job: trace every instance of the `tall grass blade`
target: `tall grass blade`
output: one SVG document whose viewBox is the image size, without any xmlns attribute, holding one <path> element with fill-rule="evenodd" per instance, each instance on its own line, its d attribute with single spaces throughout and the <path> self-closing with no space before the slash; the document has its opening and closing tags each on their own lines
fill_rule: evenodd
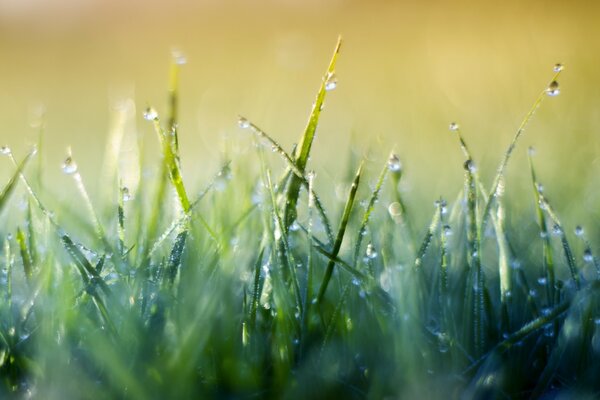
<svg viewBox="0 0 600 400">
<path fill-rule="evenodd" d="M 325 229 L 328 238 L 331 243 L 333 243 L 333 237 L 331 225 L 329 219 L 319 198 L 312 187 L 310 187 L 309 182 L 303 171 L 297 165 L 292 155 L 288 154 L 278 142 L 252 122 L 243 117 L 240 117 L 247 125 L 257 136 L 266 140 L 269 142 L 275 152 L 281 156 L 288 166 L 288 170 L 284 175 L 278 187 L 281 188 L 285 187 L 285 182 L 290 181 L 295 177 L 299 180 L 302 185 L 313 198 L 315 206 L 319 213 Z"/>
<path fill-rule="evenodd" d="M 19 163 L 16 170 L 11 177 L 0 193 L 0 212 L 2 212 L 6 206 L 11 195 L 14 191 L 19 177 L 21 176 L 22 172 L 32 157 L 35 153 L 35 150 L 27 154 L 23 160 Z M 13 153 L 10 153 L 11 158 Z"/>
<path fill-rule="evenodd" d="M 18 227 L 17 232 L 16 239 L 19 246 L 22 261 L 25 275 L 25 276 L 29 282 L 32 278 L 33 272 L 33 263 L 28 246 L 27 238 L 26 237 L 24 231 L 19 228 Z"/>
<path fill-rule="evenodd" d="M 367 207 L 363 216 L 356 240 L 356 241 L 352 266 L 357 267 L 360 254 L 362 241 L 365 235 L 370 218 L 373 211 L 375 207 L 377 201 L 386 176 L 389 169 L 387 164 L 382 170 L 379 175 L 377 182 L 369 200 Z"/>
<path fill-rule="evenodd" d="M 536 214 L 540 228 L 540 232 L 543 242 L 543 272 L 547 281 L 546 289 L 547 291 L 547 301 L 549 306 L 552 307 L 554 303 L 555 278 L 553 250 L 550 241 L 550 233 L 548 229 L 546 218 L 544 212 L 544 202 L 541 195 L 541 186 L 537 179 L 532 156 L 533 151 L 530 148 L 529 155 L 529 161 L 534 197 L 536 204 Z"/>
<path fill-rule="evenodd" d="M 359 167 L 353 182 L 347 199 L 338 230 L 335 242 L 331 252 L 333 258 L 337 258 L 344 236 L 355 199 L 362 172 L 363 165 L 361 164 Z M 326 268 L 325 274 L 323 278 L 317 298 L 317 303 L 321 302 L 323 298 L 332 275 L 335 263 L 331 258 Z"/>
<path fill-rule="evenodd" d="M 488 216 L 491 210 L 492 204 L 496 199 L 498 187 L 500 184 L 501 177 L 505 174 L 506 167 L 520 137 L 521 137 L 535 113 L 548 93 L 548 88 L 551 87 L 552 83 L 557 81 L 563 69 L 562 68 L 555 69 L 555 73 L 549 82 L 540 93 L 534 102 L 532 106 L 520 124 L 499 165 L 489 193 L 489 198 L 485 205 L 481 220 L 480 232 L 484 232 Z"/>
<path fill-rule="evenodd" d="M 304 133 L 299 143 L 295 157 L 296 164 L 301 172 L 305 170 L 310 154 L 312 143 L 314 139 L 319 119 L 328 88 L 328 81 L 334 75 L 337 58 L 339 53 L 342 41 L 340 36 L 337 43 L 327 71 L 323 78 Z M 297 213 L 296 209 L 297 205 L 300 187 L 302 182 L 298 177 L 292 176 L 287 191 L 286 200 L 286 204 L 284 212 L 284 219 L 286 231 L 296 218 Z"/>
</svg>

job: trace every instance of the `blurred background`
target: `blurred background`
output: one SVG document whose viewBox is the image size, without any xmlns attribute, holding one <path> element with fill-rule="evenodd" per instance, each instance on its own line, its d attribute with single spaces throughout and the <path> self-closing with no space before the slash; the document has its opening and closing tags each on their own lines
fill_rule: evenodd
<svg viewBox="0 0 600 400">
<path fill-rule="evenodd" d="M 414 204 L 431 204 L 440 194 L 453 200 L 462 184 L 462 156 L 455 137 L 447 129 L 451 121 L 459 123 L 487 183 L 524 115 L 551 77 L 554 63 L 564 63 L 560 96 L 545 99 L 523 138 L 508 169 L 507 195 L 516 196 L 528 207 L 533 207 L 526 156 L 527 146 L 536 146 L 538 174 L 559 213 L 587 223 L 599 218 L 600 126 L 600 2 L 588 1 L 463 1 L 313 0 L 192 0 L 0 0 L 0 144 L 8 144 L 19 156 L 38 139 L 41 114 L 45 125 L 43 159 L 46 182 L 67 183 L 59 168 L 69 145 L 92 191 L 101 167 L 106 141 L 115 123 L 115 111 L 126 107 L 131 114 L 125 124 L 124 152 L 134 151 L 135 138 L 144 136 L 149 160 L 159 157 L 154 134 L 141 113 L 148 104 L 164 114 L 171 50 L 180 49 L 188 60 L 181 73 L 180 139 L 184 174 L 188 180 L 216 171 L 226 152 L 230 157 L 252 150 L 251 138 L 237 126 L 237 115 L 244 115 L 290 148 L 299 138 L 339 33 L 345 38 L 337 68 L 338 88 L 328 94 L 311 161 L 323 186 L 347 178 L 350 155 L 367 156 L 373 171 L 380 169 L 392 147 L 399 155 L 406 171 L 404 189 Z M 13 169 L 7 160 L 0 160 L 0 173 L 4 181 Z"/>
</svg>

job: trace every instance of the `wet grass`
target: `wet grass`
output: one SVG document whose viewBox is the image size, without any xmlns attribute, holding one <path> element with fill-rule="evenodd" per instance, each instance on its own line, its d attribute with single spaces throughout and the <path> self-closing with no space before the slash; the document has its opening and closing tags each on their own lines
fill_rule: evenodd
<svg viewBox="0 0 600 400">
<path fill-rule="evenodd" d="M 102 171 L 113 180 L 104 201 L 90 197 L 76 163 L 76 154 L 68 154 L 62 169 L 73 180 L 84 217 L 65 207 L 55 214 L 46 203 L 48 194 L 36 179 L 30 179 L 34 150 L 18 163 L 9 148 L 3 148 L 14 174 L 0 193 L 0 212 L 16 214 L 17 226 L 13 233 L 3 228 L 0 318 L 0 393 L 3 397 L 72 398 L 507 398 L 597 396 L 600 390 L 600 268 L 583 228 L 574 228 L 581 246 L 571 246 L 571 234 L 545 196 L 529 152 L 533 192 L 521 198 L 534 204 L 533 215 L 506 218 L 510 206 L 503 197 L 506 167 L 535 111 L 545 98 L 557 95 L 560 66 L 526 115 L 501 160 L 488 192 L 477 170 L 477 164 L 457 123 L 449 126 L 464 155 L 464 182 L 454 202 L 432 200 L 430 224 L 418 227 L 400 189 L 403 166 L 394 154 L 375 167 L 354 159 L 347 168 L 355 174 L 339 207 L 327 211 L 319 197 L 330 199 L 336 190 L 325 186 L 317 193 L 318 174 L 307 167 L 325 96 L 336 88 L 335 66 L 342 41 L 338 42 L 298 146 L 290 151 L 244 116 L 238 122 L 257 148 L 247 159 L 228 160 L 213 168 L 214 176 L 196 196 L 182 175 L 177 120 L 179 55 L 172 62 L 165 124 L 153 107 L 143 113 L 160 144 L 158 173 L 134 191 L 122 186 L 120 170 Z M 518 225 L 519 218 L 538 219 L 537 231 Z M 21 199 L 16 190 L 20 181 L 23 190 Z M 271 160 L 267 148 L 279 156 Z M 372 177 L 369 169 L 382 171 Z"/>
</svg>

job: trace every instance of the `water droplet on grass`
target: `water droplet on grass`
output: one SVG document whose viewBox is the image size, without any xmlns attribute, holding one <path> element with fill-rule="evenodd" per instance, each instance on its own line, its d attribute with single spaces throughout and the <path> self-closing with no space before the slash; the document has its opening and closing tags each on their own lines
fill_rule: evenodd
<svg viewBox="0 0 600 400">
<path fill-rule="evenodd" d="M 554 65 L 553 70 L 555 72 L 559 72 L 563 70 L 564 68 L 563 64 L 559 63 L 558 63 Z"/>
<path fill-rule="evenodd" d="M 563 234 L 563 230 L 561 226 L 557 224 L 556 223 L 553 227 L 553 234 L 557 236 L 561 236 Z"/>
<path fill-rule="evenodd" d="M 144 112 L 143 115 L 144 119 L 148 121 L 153 121 L 157 119 L 158 119 L 158 113 L 155 109 L 151 107 L 147 107 Z"/>
<path fill-rule="evenodd" d="M 62 169 L 65 174 L 73 174 L 77 172 L 78 171 L 78 167 L 76 163 L 72 158 L 71 156 L 68 156 L 64 161 L 62 165 Z"/>
<path fill-rule="evenodd" d="M 183 52 L 177 49 L 174 49 L 172 52 L 172 57 L 175 64 L 179 65 L 183 65 L 187 63 L 187 58 Z"/>
<path fill-rule="evenodd" d="M 289 226 L 289 230 L 293 232 L 298 231 L 300 228 L 300 226 L 296 220 L 294 220 L 292 224 Z"/>
<path fill-rule="evenodd" d="M 361 282 L 359 278 L 355 277 L 353 277 L 351 281 L 353 285 L 358 286 L 362 283 Z"/>
<path fill-rule="evenodd" d="M 459 124 L 455 122 L 451 122 L 449 125 L 449 129 L 451 132 L 455 132 L 459 130 L 460 129 Z"/>
<path fill-rule="evenodd" d="M 584 228 L 578 225 L 575 229 L 574 231 L 576 236 L 580 237 L 583 236 L 584 232 Z"/>
<path fill-rule="evenodd" d="M 586 248 L 583 253 L 583 260 L 588 263 L 593 261 L 593 256 L 592 252 L 590 248 Z"/>
<path fill-rule="evenodd" d="M 557 81 L 552 81 L 546 90 L 546 94 L 549 96 L 554 97 L 559 95 L 560 94 L 560 90 L 559 85 Z"/>
<path fill-rule="evenodd" d="M 547 284 L 547 278 L 545 277 L 539 277 L 537 280 L 538 284 L 543 286 Z"/>
<path fill-rule="evenodd" d="M 452 228 L 448 225 L 444 225 L 443 230 L 444 234 L 447 236 L 451 236 L 453 232 L 452 233 Z"/>
<path fill-rule="evenodd" d="M 12 152 L 10 147 L 6 146 L 2 146 L 1 148 L 0 146 L 0 154 L 5 155 L 10 155 L 11 153 Z"/>
<path fill-rule="evenodd" d="M 378 254 L 376 250 L 372 243 L 368 243 L 366 250 L 366 257 L 369 259 L 373 259 L 377 258 Z"/>
<path fill-rule="evenodd" d="M 396 154 L 391 154 L 388 160 L 388 169 L 392 172 L 400 172 L 402 168 L 402 165 L 400 160 Z"/>
<path fill-rule="evenodd" d="M 447 334 L 443 332 L 439 332 L 437 336 L 438 342 L 438 349 L 440 353 L 445 353 L 449 351 L 450 346 L 450 342 L 449 338 Z"/>
<path fill-rule="evenodd" d="M 325 90 L 328 91 L 334 90 L 337 86 L 337 78 L 335 74 L 336 73 L 329 73 L 325 81 Z"/>
<path fill-rule="evenodd" d="M 470 159 L 466 161 L 465 160 L 464 166 L 465 170 L 466 170 L 472 173 L 476 172 L 477 169 L 475 163 L 474 164 L 473 160 Z"/>
<path fill-rule="evenodd" d="M 121 194 L 123 202 L 127 202 L 133 199 L 133 197 L 127 187 L 122 187 L 121 190 Z"/>
<path fill-rule="evenodd" d="M 240 117 L 238 120 L 238 126 L 243 129 L 248 129 L 250 126 L 250 122 L 245 118 L 244 117 Z"/>
</svg>

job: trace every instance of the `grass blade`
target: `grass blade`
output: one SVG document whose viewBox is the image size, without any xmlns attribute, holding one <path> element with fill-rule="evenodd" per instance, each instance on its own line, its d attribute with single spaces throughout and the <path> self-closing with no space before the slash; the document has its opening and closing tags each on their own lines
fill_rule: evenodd
<svg viewBox="0 0 600 400">
<path fill-rule="evenodd" d="M 547 281 L 546 289 L 547 291 L 547 301 L 549 306 L 552 307 L 554 303 L 555 275 L 554 266 L 554 260 L 553 252 L 550 241 L 550 236 L 544 211 L 544 204 L 541 195 L 541 186 L 537 179 L 532 157 L 533 153 L 532 149 L 530 148 L 528 157 L 529 161 L 534 197 L 536 204 L 536 213 L 540 229 L 540 233 L 543 240 L 543 273 Z"/>
<path fill-rule="evenodd" d="M 336 63 L 342 41 L 340 36 L 337 43 L 327 71 L 322 81 L 305 130 L 298 147 L 295 158 L 296 164 L 301 172 L 304 172 L 310 154 L 312 143 L 314 139 L 319 119 L 326 94 L 329 88 L 328 85 L 330 79 L 334 76 Z M 297 213 L 296 209 L 297 205 L 300 187 L 302 182 L 298 177 L 292 176 L 287 192 L 284 214 L 284 219 L 286 231 L 296 218 Z"/>
<path fill-rule="evenodd" d="M 2 212 L 15 188 L 17 183 L 18 178 L 21 176 L 22 172 L 36 151 L 34 150 L 25 156 L 25 157 L 18 165 L 16 170 L 11 177 L 0 193 L 0 212 Z M 12 157 L 12 153 L 10 153 L 11 159 Z"/>
<path fill-rule="evenodd" d="M 520 124 L 499 165 L 489 193 L 489 198 L 485 205 L 481 220 L 480 232 L 484 232 L 487 219 L 492 207 L 492 203 L 496 200 L 498 188 L 500 184 L 501 178 L 504 174 L 509 160 L 514 150 L 519 139 L 522 135 L 537 110 L 548 93 L 548 89 L 552 87 L 552 83 L 556 82 L 563 69 L 562 66 L 559 68 L 555 68 L 555 73 L 549 82 L 540 93 L 534 102 L 532 106 Z"/>
<path fill-rule="evenodd" d="M 359 167 L 351 187 L 346 203 L 334 245 L 331 252 L 333 258 L 337 258 L 341 246 L 353 206 L 360 179 L 362 172 L 363 165 L 361 164 Z M 333 269 L 335 265 L 334 261 L 330 259 L 325 272 L 317 298 L 317 303 L 321 302 L 323 298 L 333 272 Z"/>
</svg>

